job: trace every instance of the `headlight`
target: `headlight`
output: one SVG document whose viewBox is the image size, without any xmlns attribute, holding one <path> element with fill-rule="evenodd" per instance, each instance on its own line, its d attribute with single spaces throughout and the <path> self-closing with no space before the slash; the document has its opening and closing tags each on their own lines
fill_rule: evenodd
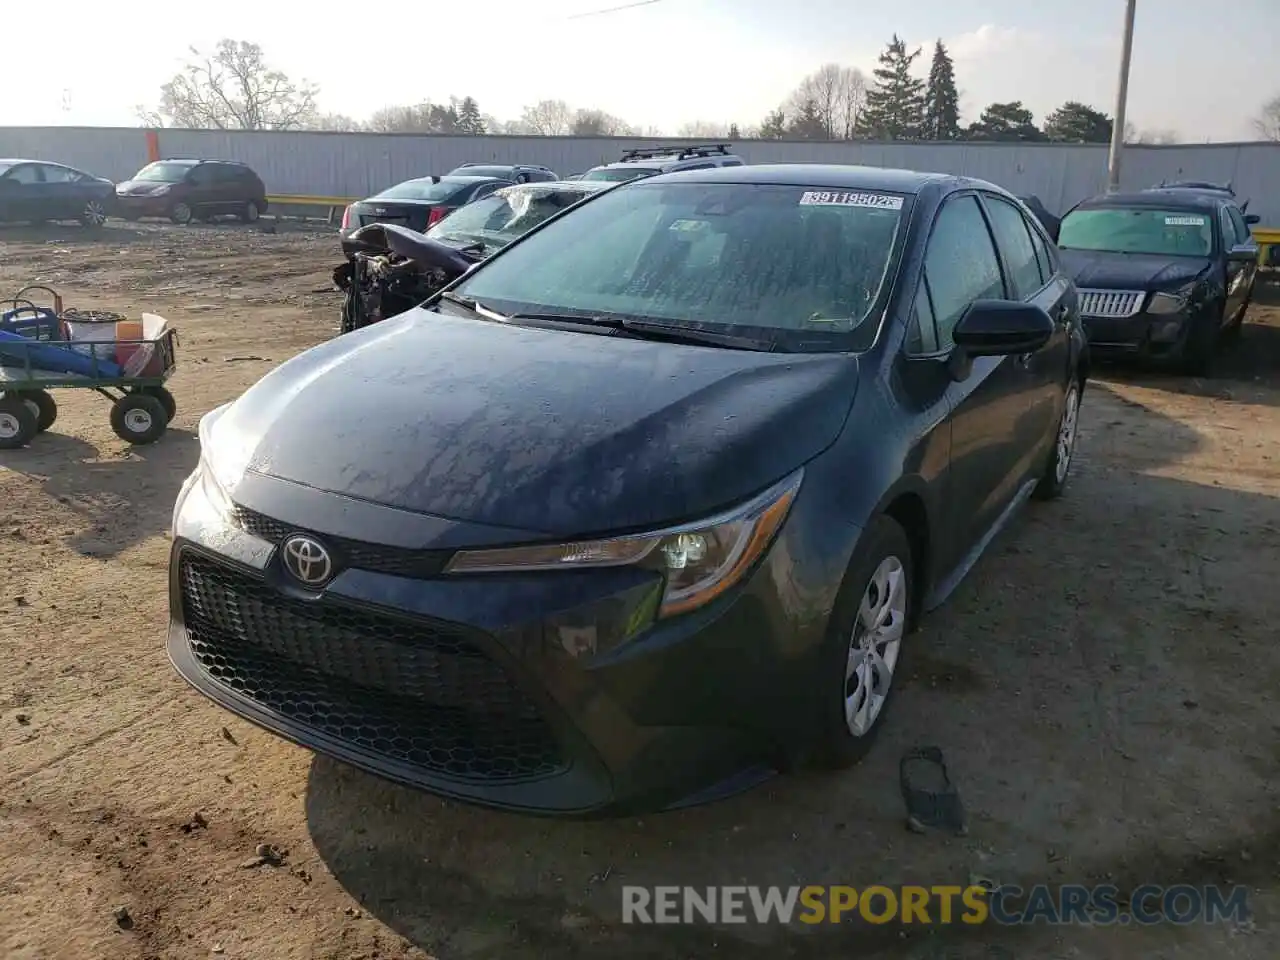
<svg viewBox="0 0 1280 960">
<path fill-rule="evenodd" d="M 451 574 L 537 571 L 625 566 L 632 565 L 658 570 L 665 575 L 665 588 L 659 617 L 687 612 L 709 602 L 737 584 L 768 547 L 788 513 L 802 482 L 801 470 L 742 505 L 710 519 L 650 533 L 605 539 L 457 552 L 444 571 Z"/>
<path fill-rule="evenodd" d="M 1147 308 L 1148 313 L 1160 315 L 1166 315 L 1179 313 L 1186 309 L 1191 295 L 1194 290 L 1194 284 L 1189 284 L 1173 292 L 1158 292 L 1153 294 Z"/>
<path fill-rule="evenodd" d="M 197 470 L 202 492 L 210 506 L 222 517 L 228 517 L 233 513 L 234 505 L 230 498 L 219 482 L 210 464 L 202 457 Z"/>
<path fill-rule="evenodd" d="M 154 189 L 151 194 L 153 196 L 163 195 L 169 192 L 171 188 L 169 185 L 163 185 Z"/>
</svg>

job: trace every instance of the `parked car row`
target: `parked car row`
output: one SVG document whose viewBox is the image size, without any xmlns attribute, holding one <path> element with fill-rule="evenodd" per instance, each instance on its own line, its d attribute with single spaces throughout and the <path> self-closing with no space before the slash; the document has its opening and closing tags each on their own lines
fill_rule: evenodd
<svg viewBox="0 0 1280 960">
<path fill-rule="evenodd" d="M 150 163 L 121 184 L 59 163 L 21 159 L 0 159 L 0 222 L 46 222 L 72 219 L 92 228 L 101 227 L 111 215 L 135 221 L 145 217 L 162 217 L 181 224 L 230 214 L 251 223 L 268 209 L 266 190 L 261 178 L 245 164 L 228 160 L 173 158 Z"/>
</svg>

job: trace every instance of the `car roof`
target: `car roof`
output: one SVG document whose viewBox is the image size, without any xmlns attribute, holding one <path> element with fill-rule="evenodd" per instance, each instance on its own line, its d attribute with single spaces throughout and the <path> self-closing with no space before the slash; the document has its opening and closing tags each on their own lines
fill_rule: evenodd
<svg viewBox="0 0 1280 960">
<path fill-rule="evenodd" d="M 411 178 L 404 181 L 399 181 L 396 185 L 407 183 L 438 182 L 449 183 L 462 185 L 480 182 L 510 182 L 497 177 L 478 175 L 445 175 L 437 177 L 427 176 Z"/>
<path fill-rule="evenodd" d="M 867 166 L 794 163 L 733 166 L 720 166 L 695 170 L 675 171 L 645 179 L 644 184 L 657 181 L 751 183 L 857 190 L 879 190 L 905 194 L 917 194 L 927 185 L 949 182 L 958 188 L 967 186 L 995 191 L 1004 194 L 1008 192 L 985 181 L 946 174 Z"/>
<path fill-rule="evenodd" d="M 1150 189 L 1150 190 L 1122 192 L 1099 195 L 1084 201 L 1078 205 L 1077 209 L 1089 208 L 1128 207 L 1179 208 L 1212 211 L 1216 210 L 1226 198 L 1223 194 L 1185 189 Z"/>
</svg>

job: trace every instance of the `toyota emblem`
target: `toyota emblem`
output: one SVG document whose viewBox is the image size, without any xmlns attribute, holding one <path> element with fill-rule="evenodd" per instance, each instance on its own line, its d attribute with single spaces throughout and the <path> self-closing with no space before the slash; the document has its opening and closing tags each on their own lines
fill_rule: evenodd
<svg viewBox="0 0 1280 960">
<path fill-rule="evenodd" d="M 331 556 L 325 547 L 314 539 L 303 535 L 294 535 L 284 541 L 282 558 L 284 567 L 297 581 L 308 586 L 320 586 L 330 579 L 334 571 L 334 564 Z"/>
</svg>

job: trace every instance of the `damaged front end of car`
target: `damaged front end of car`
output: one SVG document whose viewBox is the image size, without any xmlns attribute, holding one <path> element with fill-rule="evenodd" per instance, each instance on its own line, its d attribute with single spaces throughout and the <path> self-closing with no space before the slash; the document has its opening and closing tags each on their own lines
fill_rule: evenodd
<svg viewBox="0 0 1280 960">
<path fill-rule="evenodd" d="M 355 231 L 340 241 L 347 260 L 333 270 L 334 285 L 344 294 L 339 331 L 344 334 L 397 315 L 415 307 L 466 272 L 480 260 L 479 253 L 457 248 L 425 237 L 421 234 L 392 224 L 371 224 Z"/>
</svg>

